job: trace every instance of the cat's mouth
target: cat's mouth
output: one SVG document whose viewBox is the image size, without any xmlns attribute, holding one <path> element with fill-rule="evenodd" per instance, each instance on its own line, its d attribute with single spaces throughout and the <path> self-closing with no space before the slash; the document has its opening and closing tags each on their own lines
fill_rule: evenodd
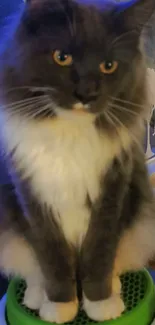
<svg viewBox="0 0 155 325">
<path fill-rule="evenodd" d="M 73 105 L 73 112 L 79 114 L 91 114 L 90 110 L 89 109 L 90 105 L 89 107 L 89 104 L 83 104 L 80 102 L 79 102 Z"/>
</svg>

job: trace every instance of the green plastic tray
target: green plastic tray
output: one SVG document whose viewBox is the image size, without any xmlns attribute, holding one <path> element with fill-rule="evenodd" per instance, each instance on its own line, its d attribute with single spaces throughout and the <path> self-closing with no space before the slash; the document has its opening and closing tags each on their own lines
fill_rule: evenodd
<svg viewBox="0 0 155 325">
<path fill-rule="evenodd" d="M 148 272 L 146 270 L 136 273 L 128 273 L 121 277 L 123 291 L 122 293 L 126 308 L 125 312 L 123 313 L 121 317 L 115 320 L 110 321 L 106 321 L 98 324 L 111 325 L 150 325 L 153 319 L 155 311 L 155 288 L 151 277 Z M 7 295 L 7 305 L 6 307 L 7 317 L 9 325 L 44 325 L 51 324 L 41 320 L 40 319 L 37 311 L 32 311 L 24 306 L 22 304 L 24 293 L 26 286 L 24 282 L 18 279 L 14 279 L 10 284 Z M 89 325 L 97 324 L 97 322 L 91 321 L 81 309 L 78 315 L 73 322 L 68 323 L 68 325 Z"/>
</svg>

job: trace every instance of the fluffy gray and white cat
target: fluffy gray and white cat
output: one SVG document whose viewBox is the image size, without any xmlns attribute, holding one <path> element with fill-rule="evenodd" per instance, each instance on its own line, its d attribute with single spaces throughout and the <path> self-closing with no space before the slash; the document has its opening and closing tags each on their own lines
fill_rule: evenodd
<svg viewBox="0 0 155 325">
<path fill-rule="evenodd" d="M 0 141 L 3 148 L 7 169 L 13 185 L 1 187 L 0 250 L 0 267 L 7 274 L 19 275 L 27 281 L 24 303 L 31 309 L 39 309 L 41 318 L 52 322 L 61 323 L 73 320 L 78 311 L 78 291 L 80 287 L 84 310 L 90 318 L 101 321 L 120 316 L 125 307 L 120 294 L 121 286 L 119 275 L 129 270 L 141 269 L 155 253 L 155 210 L 152 191 L 149 183 L 142 146 L 144 120 L 148 112 L 147 76 L 145 62 L 140 46 L 141 33 L 155 9 L 155 0 L 142 0 L 125 2 L 120 4 L 102 0 L 29 0 L 21 10 L 20 15 L 15 19 L 1 51 L 0 60 Z"/>
</svg>

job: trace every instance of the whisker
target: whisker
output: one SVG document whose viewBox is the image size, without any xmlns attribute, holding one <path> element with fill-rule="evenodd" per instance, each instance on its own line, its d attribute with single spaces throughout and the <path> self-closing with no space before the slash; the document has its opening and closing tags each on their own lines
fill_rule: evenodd
<svg viewBox="0 0 155 325">
<path fill-rule="evenodd" d="M 16 115 L 18 112 L 18 114 L 22 114 L 23 116 L 28 113 L 31 113 L 32 109 L 34 110 L 35 109 L 37 110 L 41 108 L 39 107 L 43 107 L 46 103 L 43 101 L 39 101 L 32 103 L 23 107 L 18 107 L 10 112 L 10 116 Z"/>
<path fill-rule="evenodd" d="M 111 103 L 109 103 L 109 107 L 115 108 L 117 110 L 118 109 L 120 111 L 126 112 L 128 114 L 134 115 L 135 116 L 139 116 L 139 114 L 123 106 Z"/>
<path fill-rule="evenodd" d="M 16 87 L 12 87 L 8 89 L 7 88 L 7 93 L 17 90 L 25 89 L 29 90 L 31 86 L 18 86 Z"/>
<path fill-rule="evenodd" d="M 34 110 L 37 104 L 37 108 L 38 106 L 39 108 L 38 103 L 35 103 L 35 106 L 31 104 L 28 106 L 26 106 L 22 108 L 13 109 L 15 110 L 9 112 L 8 115 L 9 117 L 13 117 L 18 115 L 22 115 L 23 116 L 27 113 L 29 113 L 33 108 Z"/>
<path fill-rule="evenodd" d="M 5 108 L 8 109 L 6 108 L 10 109 L 16 106 L 16 107 L 20 105 L 26 105 L 30 103 L 36 102 L 37 100 L 48 98 L 48 96 L 46 95 L 41 96 L 31 97 L 23 100 L 19 100 L 14 102 L 12 102 L 6 105 L 6 104 L 1 105 L 0 108 L 0 109 L 3 108 L 1 109 Z"/>
<path fill-rule="evenodd" d="M 12 111 L 14 108 L 25 107 L 30 105 L 31 104 L 40 103 L 45 102 L 45 99 L 38 99 L 31 101 L 21 104 L 23 103 L 19 104 L 15 104 L 12 108 L 11 106 Z"/>
<path fill-rule="evenodd" d="M 123 128 L 126 128 L 124 129 L 128 130 L 126 126 L 112 113 L 112 111 L 107 112 L 110 114 L 111 118 L 113 118 L 117 123 L 119 125 Z"/>
<path fill-rule="evenodd" d="M 26 121 L 30 120 L 40 115 L 41 113 L 43 118 L 44 115 L 45 117 L 47 113 L 50 113 L 50 117 L 53 116 L 54 116 L 54 112 L 52 112 L 51 107 L 52 106 L 48 104 L 44 106 L 37 110 L 38 111 L 33 112 L 29 112 L 23 116 L 25 117 L 23 118 L 26 118 Z M 32 107 L 33 109 L 35 108 L 33 107 Z"/>
<path fill-rule="evenodd" d="M 53 113 L 51 108 L 51 104 L 48 104 L 44 106 L 43 107 L 36 111 L 36 116 L 43 112 L 44 112 L 45 115 L 47 112 L 52 113 L 53 116 L 55 114 Z"/>
<path fill-rule="evenodd" d="M 45 91 L 49 92 L 48 91 L 56 92 L 56 89 L 53 88 L 48 86 L 41 87 L 39 86 L 34 86 L 29 89 L 33 92 L 38 91 L 42 91 L 47 92 Z"/>
<path fill-rule="evenodd" d="M 128 128 L 114 115 L 111 111 L 107 112 L 111 115 L 111 119 L 112 117 L 120 126 L 126 130 L 128 134 L 130 134 L 131 137 L 138 146 L 139 146 L 139 142 L 138 139 L 130 129 L 131 128 Z"/>
<path fill-rule="evenodd" d="M 43 105 L 47 104 L 47 101 L 40 99 L 38 99 L 34 101 L 30 101 L 29 103 L 24 104 L 16 105 L 12 108 L 9 110 L 8 111 L 8 118 L 10 118 L 16 115 L 17 114 L 22 114 L 23 116 L 28 113 L 31 112 L 32 108 L 34 111 L 35 107 L 40 108 L 41 105 L 43 108 Z"/>
<path fill-rule="evenodd" d="M 38 100 L 24 104 L 16 105 L 11 108 L 11 112 L 19 111 L 23 111 L 29 108 L 30 105 L 35 104 L 33 105 L 38 104 L 42 101 L 39 100 Z"/>
<path fill-rule="evenodd" d="M 117 131 L 117 126 L 116 125 L 112 119 L 109 115 L 107 111 L 106 111 L 104 115 L 105 115 L 105 118 L 109 121 L 112 126 L 113 124 L 113 126 Z"/>
<path fill-rule="evenodd" d="M 126 100 L 123 100 L 116 97 L 110 96 L 110 97 L 113 101 L 117 101 L 121 103 L 128 104 L 132 106 L 138 107 L 141 108 L 145 108 L 145 105 L 138 104 L 134 102 Z"/>
<path fill-rule="evenodd" d="M 13 87 L 8 89 L 7 91 L 8 93 L 16 90 L 21 90 L 23 89 L 28 90 L 33 92 L 34 91 L 40 90 L 41 91 L 55 91 L 55 89 L 51 87 L 47 86 L 41 86 L 43 87 L 39 86 L 16 86 L 18 87 Z"/>
</svg>

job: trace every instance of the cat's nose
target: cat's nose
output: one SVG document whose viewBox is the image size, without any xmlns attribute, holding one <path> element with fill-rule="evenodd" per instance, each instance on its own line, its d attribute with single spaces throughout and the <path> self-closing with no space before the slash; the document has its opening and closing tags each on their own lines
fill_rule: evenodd
<svg viewBox="0 0 155 325">
<path fill-rule="evenodd" d="M 78 100 L 84 104 L 86 104 L 92 101 L 95 101 L 97 99 L 98 95 L 99 94 L 94 93 L 93 95 L 82 94 L 76 91 L 75 91 L 74 95 L 76 98 Z"/>
<path fill-rule="evenodd" d="M 85 104 L 91 101 L 92 101 L 96 100 L 99 94 L 99 85 L 96 81 L 92 80 L 86 80 L 84 81 L 79 83 L 76 88 L 74 94 L 74 95 L 76 98 L 77 99 Z"/>
</svg>

